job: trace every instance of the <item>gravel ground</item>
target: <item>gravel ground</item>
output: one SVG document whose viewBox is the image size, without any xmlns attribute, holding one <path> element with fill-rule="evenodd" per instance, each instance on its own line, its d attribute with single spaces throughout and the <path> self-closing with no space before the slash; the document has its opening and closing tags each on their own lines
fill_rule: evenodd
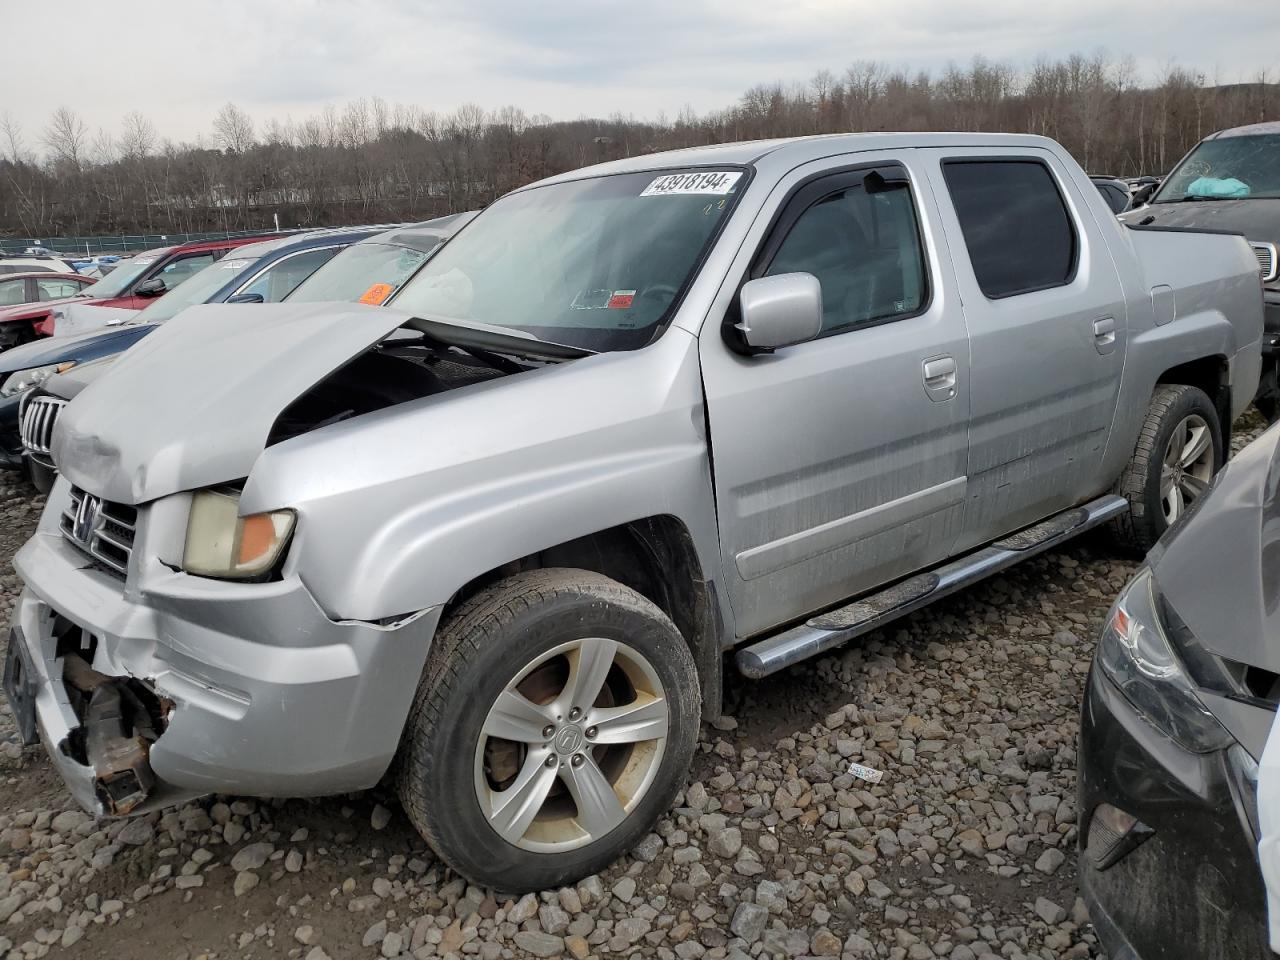
<svg viewBox="0 0 1280 960">
<path fill-rule="evenodd" d="M 705 730 L 689 784 L 674 809 L 629 857 L 577 885 L 512 901 L 470 886 L 434 859 L 386 792 L 310 801 L 218 797 L 133 821 L 94 821 L 73 807 L 40 748 L 19 748 L 7 705 L 0 708 L 0 956 L 130 959 L 165 958 L 526 957 L 822 957 L 869 958 L 1094 957 L 1100 951 L 1075 887 L 1077 707 L 1101 619 L 1134 565 L 1111 559 L 1097 540 L 1087 538 L 923 611 L 851 648 L 755 684 L 730 676 L 724 718 Z M 0 475 L 0 604 L 6 617 L 18 586 L 7 559 L 29 535 L 43 502 L 27 485 Z M 848 773 L 851 760 L 884 772 L 875 785 Z M 1258 433 L 1258 422 L 1242 423 L 1236 446 Z"/>
</svg>

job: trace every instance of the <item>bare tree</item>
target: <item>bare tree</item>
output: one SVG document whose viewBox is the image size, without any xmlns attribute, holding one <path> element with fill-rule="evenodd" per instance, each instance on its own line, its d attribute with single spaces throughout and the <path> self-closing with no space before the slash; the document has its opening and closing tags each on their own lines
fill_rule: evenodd
<svg viewBox="0 0 1280 960">
<path fill-rule="evenodd" d="M 44 141 L 56 159 L 76 169 L 80 168 L 88 138 L 88 129 L 83 120 L 71 109 L 64 106 L 56 109 L 44 134 Z"/>
<path fill-rule="evenodd" d="M 254 143 L 254 124 L 248 114 L 229 101 L 217 114 L 213 123 L 215 141 L 225 150 L 234 154 L 244 154 Z"/>
<path fill-rule="evenodd" d="M 120 146 L 125 158 L 138 159 L 148 156 L 155 147 L 157 136 L 154 124 L 136 109 L 125 115 L 123 119 Z"/>
</svg>

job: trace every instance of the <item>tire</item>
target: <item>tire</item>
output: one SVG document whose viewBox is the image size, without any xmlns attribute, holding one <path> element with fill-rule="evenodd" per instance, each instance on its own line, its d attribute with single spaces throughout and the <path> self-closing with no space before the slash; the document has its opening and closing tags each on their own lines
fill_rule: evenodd
<svg viewBox="0 0 1280 960">
<path fill-rule="evenodd" d="M 465 602 L 439 629 L 403 735 L 396 766 L 399 796 L 410 820 L 442 859 L 469 880 L 509 894 L 558 887 L 600 871 L 633 846 L 669 808 L 686 780 L 700 724 L 700 692 L 694 660 L 682 636 L 662 610 L 634 591 L 599 574 L 570 568 L 524 572 L 491 586 Z M 571 687 L 576 677 L 604 676 L 601 692 L 580 717 L 573 717 Z M 536 806 L 502 802 L 517 787 L 549 784 Z M 665 702 L 665 739 L 643 739 L 634 732 L 664 729 L 658 697 Z M 646 710 L 632 714 L 630 727 L 616 713 L 633 702 Z M 487 734 L 509 720 L 514 741 Z M 578 796 L 601 798 L 584 806 L 596 819 L 583 816 Z M 514 714 L 496 714 L 499 697 L 514 707 Z M 538 811 L 533 819 L 507 814 L 520 809 Z M 607 675 L 589 666 L 607 662 Z"/>
<path fill-rule="evenodd" d="M 1224 459 L 1221 427 L 1217 410 L 1204 392 L 1190 385 L 1159 385 L 1153 395 L 1132 456 L 1113 491 L 1129 500 L 1130 510 L 1110 523 L 1111 538 L 1124 550 L 1145 554 L 1195 499 L 1202 495 L 1209 481 L 1222 466 Z M 1190 454 L 1189 432 L 1174 439 L 1175 431 L 1182 429 L 1199 430 L 1202 424 L 1205 432 L 1196 438 L 1207 437 L 1207 444 L 1191 464 L 1181 463 L 1185 456 L 1178 456 L 1180 470 L 1166 470 L 1166 457 L 1172 456 L 1175 443 L 1183 443 L 1183 454 Z M 1179 509 L 1171 509 L 1165 494 L 1175 494 Z"/>
</svg>

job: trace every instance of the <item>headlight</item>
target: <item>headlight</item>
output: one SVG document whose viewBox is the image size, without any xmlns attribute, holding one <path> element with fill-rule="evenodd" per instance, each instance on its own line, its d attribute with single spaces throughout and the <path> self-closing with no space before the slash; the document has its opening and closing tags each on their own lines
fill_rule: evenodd
<svg viewBox="0 0 1280 960">
<path fill-rule="evenodd" d="M 37 386 L 55 374 L 71 369 L 75 364 L 74 360 L 61 363 L 32 368 L 11 374 L 0 388 L 0 396 L 8 397 L 25 392 Z"/>
<path fill-rule="evenodd" d="M 228 579 L 254 578 L 269 572 L 280 558 L 294 528 L 295 514 L 291 509 L 239 517 L 239 495 L 236 491 L 206 490 L 193 494 L 188 522 L 183 564 L 184 571 L 197 575 Z"/>
<path fill-rule="evenodd" d="M 1103 672 L 1116 684 L 1129 702 L 1154 726 L 1188 751 L 1205 754 L 1228 746 L 1235 741 L 1202 704 L 1166 636 L 1156 612 L 1153 580 L 1149 571 L 1144 570 L 1130 582 L 1111 610 L 1098 647 L 1098 663 Z"/>
</svg>

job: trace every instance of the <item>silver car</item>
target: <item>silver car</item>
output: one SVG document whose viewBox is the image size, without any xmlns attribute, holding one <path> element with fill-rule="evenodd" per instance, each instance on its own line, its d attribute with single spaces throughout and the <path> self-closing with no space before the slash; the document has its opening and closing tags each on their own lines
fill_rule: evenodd
<svg viewBox="0 0 1280 960">
<path fill-rule="evenodd" d="M 1145 549 L 1188 508 L 1222 463 L 1230 423 L 1252 398 L 1259 374 L 1262 300 L 1257 263 L 1243 238 L 1129 229 L 1116 220 L 1084 173 L 1056 143 L 1029 135 L 845 135 L 732 145 L 632 159 L 556 177 L 500 198 L 457 234 L 383 307 L 310 303 L 191 308 L 131 350 L 66 408 L 52 436 L 59 477 L 36 534 L 14 559 L 25 586 L 13 618 L 6 688 L 25 737 L 42 739 L 76 799 L 99 814 L 133 813 L 209 792 L 301 797 L 367 788 L 392 772 L 408 816 L 444 859 L 472 880 L 508 891 L 550 887 L 599 870 L 643 836 L 680 791 L 704 716 L 717 715 L 725 656 L 756 677 L 837 645 L 1081 531 L 1106 524 L 1125 550 Z"/>
</svg>

